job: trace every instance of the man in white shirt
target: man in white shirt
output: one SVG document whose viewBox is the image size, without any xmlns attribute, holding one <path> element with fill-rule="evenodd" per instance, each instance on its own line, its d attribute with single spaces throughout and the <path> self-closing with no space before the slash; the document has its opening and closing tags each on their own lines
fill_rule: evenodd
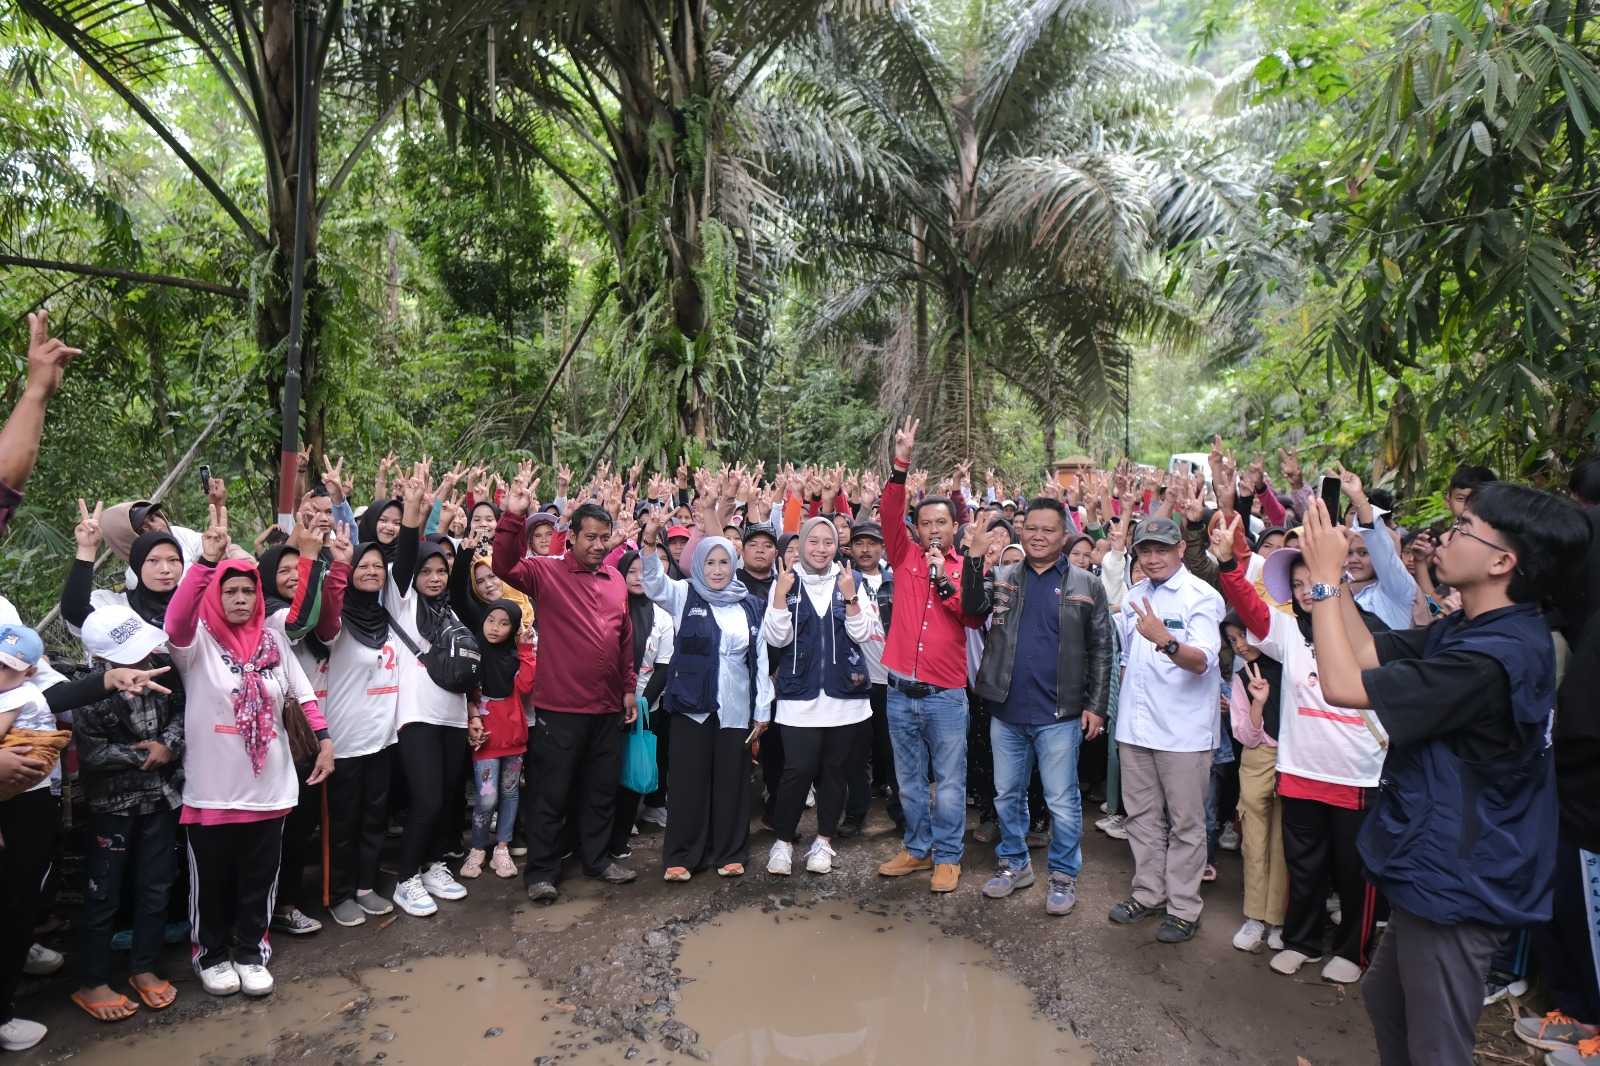
<svg viewBox="0 0 1600 1066">
<path fill-rule="evenodd" d="M 1219 737 L 1220 621 L 1226 610 L 1221 595 L 1182 566 L 1183 540 L 1178 525 L 1168 518 L 1151 518 L 1140 524 L 1134 535 L 1134 551 L 1145 578 L 1127 592 L 1116 618 L 1122 641 L 1124 667 L 1116 723 L 1125 822 L 1135 863 L 1131 896 L 1110 909 L 1111 921 L 1130 925 L 1149 917 L 1164 916 L 1156 938 L 1165 943 L 1187 942 L 1196 932 L 1202 907 L 1200 888 L 1206 856 L 1205 802 L 1213 751 Z"/>
</svg>

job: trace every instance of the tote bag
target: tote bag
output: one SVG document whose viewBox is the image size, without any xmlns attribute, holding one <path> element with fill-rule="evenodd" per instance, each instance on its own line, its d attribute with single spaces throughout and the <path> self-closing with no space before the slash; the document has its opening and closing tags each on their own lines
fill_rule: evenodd
<svg viewBox="0 0 1600 1066">
<path fill-rule="evenodd" d="M 642 697 L 637 697 L 638 713 L 632 729 L 627 735 L 622 768 L 621 787 L 642 796 L 655 792 L 659 786 L 657 758 L 657 736 L 647 728 L 649 715 L 647 701 Z"/>
</svg>

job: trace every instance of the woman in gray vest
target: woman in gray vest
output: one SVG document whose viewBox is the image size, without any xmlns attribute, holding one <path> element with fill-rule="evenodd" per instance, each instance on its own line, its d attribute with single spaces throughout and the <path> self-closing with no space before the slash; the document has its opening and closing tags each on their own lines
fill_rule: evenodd
<svg viewBox="0 0 1600 1066">
<path fill-rule="evenodd" d="M 762 627 L 766 642 L 780 650 L 776 664 L 776 719 L 782 730 L 785 758 L 774 822 L 778 838 L 769 854 L 768 873 L 787 876 L 792 870 L 793 847 L 809 789 L 816 787 L 817 836 L 806 854 L 807 871 L 828 874 L 835 853 L 831 846 L 845 803 L 845 767 L 857 726 L 871 718 L 869 667 L 860 646 L 883 633 L 873 596 L 837 563 L 838 535 L 833 523 L 821 515 L 804 522 L 798 535 L 800 550 L 796 567 L 781 566 Z"/>
<path fill-rule="evenodd" d="M 721 537 L 705 537 L 691 548 L 687 581 L 668 577 L 658 552 L 662 517 L 654 512 L 647 517 L 641 535 L 642 583 L 647 596 L 671 615 L 676 626 L 675 649 L 659 706 L 671 715 L 668 796 L 669 811 L 663 849 L 664 880 L 682 882 L 713 865 L 723 877 L 742 875 L 747 857 L 750 808 L 748 745 L 760 736 L 770 719 L 773 694 L 765 642 L 760 639 L 762 605 L 735 577 L 738 558 L 732 543 Z"/>
</svg>

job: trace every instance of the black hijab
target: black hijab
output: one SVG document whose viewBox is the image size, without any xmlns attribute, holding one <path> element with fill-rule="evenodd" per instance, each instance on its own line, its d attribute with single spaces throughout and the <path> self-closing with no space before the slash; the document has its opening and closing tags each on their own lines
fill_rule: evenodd
<svg viewBox="0 0 1600 1066">
<path fill-rule="evenodd" d="M 510 631 L 506 640 L 498 644 L 490 642 L 480 634 L 479 648 L 481 656 L 480 677 L 480 691 L 486 699 L 499 699 L 512 695 L 515 689 L 515 681 L 520 665 L 517 640 L 522 618 L 520 606 L 502 597 L 488 604 L 485 615 L 497 609 L 506 612 L 510 620 Z"/>
<path fill-rule="evenodd" d="M 632 632 L 633 660 L 635 671 L 641 666 L 645 653 L 647 642 L 654 623 L 654 608 L 647 596 L 629 592 L 628 603 Z M 624 553 L 617 561 L 616 569 L 625 579 L 629 569 L 640 557 L 640 553 L 635 550 Z"/>
<path fill-rule="evenodd" d="M 268 615 L 291 606 L 291 598 L 278 587 L 276 577 L 277 569 L 285 553 L 293 553 L 298 559 L 299 551 L 287 544 L 279 544 L 266 549 L 258 556 L 257 560 L 263 594 L 265 598 L 265 610 Z"/>
<path fill-rule="evenodd" d="M 170 532 L 153 531 L 139 535 L 134 541 L 129 551 L 129 565 L 135 577 L 135 585 L 127 590 L 128 603 L 143 620 L 154 626 L 163 627 L 165 612 L 176 588 L 163 593 L 146 588 L 142 579 L 142 568 L 152 550 L 160 544 L 169 544 L 177 551 L 181 566 L 183 557 L 180 545 Z"/>
<path fill-rule="evenodd" d="M 399 498 L 374 500 L 362 515 L 358 524 L 358 536 L 361 543 L 375 545 L 385 558 L 386 564 L 392 563 L 398 538 L 387 544 L 379 543 L 377 533 L 377 523 L 383 512 L 392 506 L 403 513 L 403 503 Z"/>
<path fill-rule="evenodd" d="M 417 623 L 421 636 L 430 644 L 437 642 L 445 622 L 451 612 L 448 585 L 437 596 L 429 597 L 421 593 L 416 584 L 424 564 L 434 556 L 438 556 L 444 564 L 448 575 L 452 563 L 442 545 L 429 539 L 419 543 L 412 587 L 418 599 Z"/>
<path fill-rule="evenodd" d="M 341 627 L 363 646 L 374 649 L 381 649 L 387 641 L 389 632 L 389 616 L 382 602 L 382 583 L 377 591 L 361 591 L 353 585 L 353 572 L 367 553 L 375 551 L 382 555 L 381 546 L 375 543 L 363 542 L 355 547 L 352 556 L 352 579 L 346 589 L 341 614 Z"/>
</svg>

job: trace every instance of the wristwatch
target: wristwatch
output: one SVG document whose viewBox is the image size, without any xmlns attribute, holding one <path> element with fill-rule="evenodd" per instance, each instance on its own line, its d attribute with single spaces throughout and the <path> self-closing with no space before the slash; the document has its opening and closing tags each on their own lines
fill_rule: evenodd
<svg viewBox="0 0 1600 1066">
<path fill-rule="evenodd" d="M 1326 583 L 1314 583 L 1309 594 L 1312 602 L 1320 602 L 1337 597 L 1342 594 L 1340 586 Z"/>
<path fill-rule="evenodd" d="M 1159 650 L 1169 657 L 1176 654 L 1180 647 L 1180 642 L 1175 639 L 1169 639 L 1166 643 L 1160 646 Z"/>
</svg>

